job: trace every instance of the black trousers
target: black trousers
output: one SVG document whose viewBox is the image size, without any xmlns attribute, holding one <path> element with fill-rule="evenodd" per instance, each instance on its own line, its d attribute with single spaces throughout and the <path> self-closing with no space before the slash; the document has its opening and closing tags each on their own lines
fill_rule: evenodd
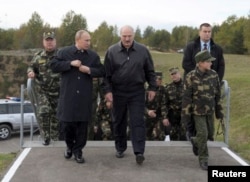
<svg viewBox="0 0 250 182">
<path fill-rule="evenodd" d="M 115 144 L 116 150 L 123 152 L 127 149 L 127 129 L 128 121 L 129 119 L 130 132 L 130 136 L 133 148 L 134 154 L 138 154 L 139 153 L 143 154 L 145 150 L 146 130 L 144 118 L 145 100 L 145 91 L 144 90 L 131 93 L 124 93 L 126 94 L 114 93 L 113 96 L 113 128 Z"/>
<path fill-rule="evenodd" d="M 64 132 L 64 137 L 67 147 L 71 149 L 74 155 L 82 155 L 82 149 L 83 149 L 87 142 L 88 128 L 88 122 L 78 121 L 80 122 L 63 122 Z"/>
</svg>

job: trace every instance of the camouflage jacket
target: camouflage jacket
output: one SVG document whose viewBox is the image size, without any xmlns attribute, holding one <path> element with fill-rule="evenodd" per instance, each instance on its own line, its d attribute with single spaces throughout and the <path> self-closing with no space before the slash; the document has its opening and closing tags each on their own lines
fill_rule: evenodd
<svg viewBox="0 0 250 182">
<path fill-rule="evenodd" d="M 100 101 L 97 108 L 97 112 L 96 115 L 99 123 L 104 121 L 107 122 L 105 121 L 111 122 L 111 109 L 108 109 L 107 105 L 106 107 L 106 100 L 105 100 L 103 92 L 100 92 Z"/>
<path fill-rule="evenodd" d="M 161 117 L 162 116 L 161 111 L 161 107 L 164 96 L 164 86 L 160 85 L 162 86 L 158 86 L 156 92 L 156 96 L 155 94 L 154 100 L 150 101 L 148 101 L 148 96 L 146 93 L 146 102 L 145 115 L 148 116 L 147 112 L 149 111 L 147 110 L 156 110 L 157 118 Z"/>
<path fill-rule="evenodd" d="M 28 68 L 27 72 L 33 71 L 35 74 L 35 84 L 38 89 L 42 91 L 49 92 L 59 92 L 60 82 L 60 74 L 56 73 L 53 73 L 50 67 L 50 62 L 56 54 L 57 52 L 57 50 L 56 50 L 52 52 L 48 53 L 44 50 L 35 54 L 35 55 L 32 60 L 30 65 Z"/>
<path fill-rule="evenodd" d="M 164 100 L 163 104 L 164 104 L 161 109 L 162 109 L 163 118 L 167 118 L 167 117 L 169 110 L 173 110 L 175 112 L 180 112 L 181 110 L 182 105 L 183 89 L 183 83 L 182 79 L 178 82 L 171 82 L 171 83 L 166 85 L 165 88 L 165 93 Z"/>
<path fill-rule="evenodd" d="M 200 72 L 198 68 L 196 68 L 196 69 L 188 73 L 184 82 L 184 91 L 182 103 L 182 120 L 189 120 L 191 115 L 191 114 L 198 115 L 210 115 L 214 113 L 214 111 L 222 113 L 221 97 L 220 84 L 219 79 L 217 74 L 214 70 L 210 70 L 204 73 Z"/>
</svg>

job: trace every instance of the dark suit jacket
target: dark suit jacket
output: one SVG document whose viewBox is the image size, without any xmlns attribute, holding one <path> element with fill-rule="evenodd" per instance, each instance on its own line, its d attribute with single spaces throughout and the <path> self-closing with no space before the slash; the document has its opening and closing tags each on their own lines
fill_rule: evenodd
<svg viewBox="0 0 250 182">
<path fill-rule="evenodd" d="M 182 66 L 184 70 L 184 76 L 185 78 L 186 74 L 192 70 L 194 70 L 196 66 L 195 58 L 194 58 L 196 54 L 200 51 L 201 51 L 200 38 L 199 36 L 198 38 L 191 42 L 187 45 L 184 51 L 184 54 L 182 62 Z M 216 71 L 219 77 L 220 81 L 223 79 L 225 70 L 225 63 L 223 55 L 223 51 L 221 47 L 212 40 L 214 39 L 210 39 L 210 53 L 214 58 L 215 56 L 216 60 L 212 62 L 212 64 L 211 68 Z"/>
</svg>

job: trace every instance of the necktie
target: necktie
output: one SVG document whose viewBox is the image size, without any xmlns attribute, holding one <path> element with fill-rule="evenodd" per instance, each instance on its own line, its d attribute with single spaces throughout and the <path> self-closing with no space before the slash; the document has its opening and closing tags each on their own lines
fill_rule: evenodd
<svg viewBox="0 0 250 182">
<path fill-rule="evenodd" d="M 203 47 L 204 45 L 203 50 L 207 50 L 207 44 L 205 43 L 204 42 Z"/>
</svg>

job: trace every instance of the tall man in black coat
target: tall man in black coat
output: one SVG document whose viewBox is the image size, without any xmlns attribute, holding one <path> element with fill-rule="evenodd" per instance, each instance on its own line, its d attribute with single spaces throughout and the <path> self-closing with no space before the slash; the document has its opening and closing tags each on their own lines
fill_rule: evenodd
<svg viewBox="0 0 250 182">
<path fill-rule="evenodd" d="M 87 140 L 88 127 L 88 123 L 91 119 L 92 107 L 92 77 L 102 77 L 104 74 L 104 68 L 100 61 L 100 58 L 96 52 L 89 50 L 91 37 L 87 31 L 83 30 L 79 30 L 75 36 L 75 45 L 69 46 L 61 49 L 51 63 L 51 67 L 54 72 L 61 73 L 61 83 L 59 101 L 59 106 L 57 115 L 59 119 L 63 123 L 65 138 L 67 149 L 64 154 L 65 158 L 70 159 L 73 153 L 77 163 L 83 163 L 84 159 L 82 155 L 82 150 L 86 144 Z"/>
</svg>

